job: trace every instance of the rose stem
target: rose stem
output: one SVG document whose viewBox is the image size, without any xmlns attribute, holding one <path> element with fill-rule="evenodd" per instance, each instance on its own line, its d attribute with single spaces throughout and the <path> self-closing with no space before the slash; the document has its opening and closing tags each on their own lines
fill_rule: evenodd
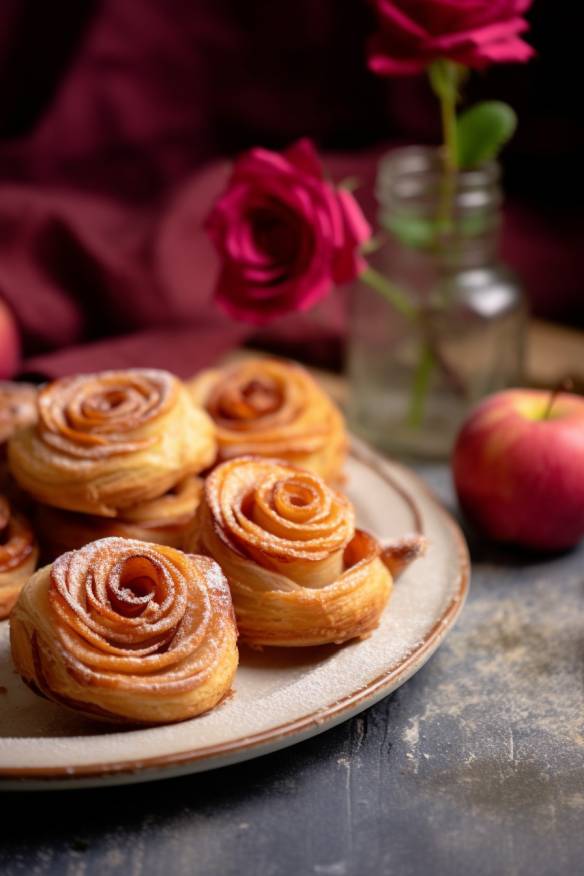
<svg viewBox="0 0 584 876">
<path fill-rule="evenodd" d="M 407 321 L 417 326 L 420 332 L 421 348 L 421 361 L 418 362 L 408 421 L 411 425 L 420 424 L 420 414 L 423 410 L 423 398 L 428 386 L 428 381 L 434 364 L 438 364 L 455 392 L 465 396 L 465 387 L 463 382 L 442 355 L 438 344 L 418 307 L 412 303 L 406 293 L 386 277 L 369 265 L 360 275 L 360 280 L 382 295 L 395 310 Z"/>
<path fill-rule="evenodd" d="M 464 73 L 464 67 L 446 59 L 440 59 L 431 64 L 429 70 L 430 81 L 433 89 L 439 100 L 442 126 L 444 174 L 442 183 L 440 205 L 437 217 L 437 231 L 436 240 L 437 246 L 443 233 L 451 233 L 453 218 L 453 204 L 456 173 L 458 169 L 458 152 L 456 106 L 458 99 L 459 86 Z"/>
<path fill-rule="evenodd" d="M 443 234 L 452 233 L 454 196 L 458 158 L 456 106 L 458 98 L 458 88 L 465 69 L 447 59 L 439 59 L 431 65 L 428 72 L 432 87 L 440 102 L 442 124 L 444 172 L 442 180 L 438 213 L 436 218 L 435 249 L 439 251 Z M 434 339 L 430 319 L 420 318 L 422 333 L 418 360 L 414 374 L 409 407 L 406 419 L 409 426 L 417 429 L 422 425 L 426 398 L 429 391 L 432 372 L 437 364 L 455 391 L 464 397 L 465 388 L 463 383 L 448 365 L 441 352 L 438 339 Z"/>
</svg>

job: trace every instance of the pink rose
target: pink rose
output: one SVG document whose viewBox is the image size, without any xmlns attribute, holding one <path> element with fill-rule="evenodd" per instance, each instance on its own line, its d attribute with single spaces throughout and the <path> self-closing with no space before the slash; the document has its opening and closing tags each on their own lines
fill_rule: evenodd
<svg viewBox="0 0 584 876">
<path fill-rule="evenodd" d="M 534 54 L 533 49 L 519 37 L 529 27 L 523 15 L 531 4 L 531 0 L 374 0 L 381 30 L 371 40 L 369 55 L 369 68 L 379 75 L 406 75 L 421 72 L 433 61 L 439 58 L 446 58 L 472 68 L 480 69 L 492 63 L 526 61 Z"/>
<path fill-rule="evenodd" d="M 333 286 L 353 280 L 366 267 L 359 251 L 360 245 L 369 238 L 371 230 L 354 198 L 347 190 L 337 189 L 324 179 L 322 167 L 312 143 L 303 138 L 282 154 L 259 148 L 253 149 L 236 160 L 226 191 L 217 200 L 206 222 L 206 228 L 223 262 L 215 294 L 219 305 L 234 318 L 262 326 L 285 312 L 307 309 L 326 296 Z"/>
</svg>

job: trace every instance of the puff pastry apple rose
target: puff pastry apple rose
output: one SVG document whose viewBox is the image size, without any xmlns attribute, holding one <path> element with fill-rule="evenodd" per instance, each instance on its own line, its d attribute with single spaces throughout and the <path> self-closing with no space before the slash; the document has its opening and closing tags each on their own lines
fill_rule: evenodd
<svg viewBox="0 0 584 876">
<path fill-rule="evenodd" d="M 9 462 L 13 474 L 21 486 L 41 502 L 70 510 L 103 516 L 115 516 L 122 510 L 162 495 L 186 475 L 198 473 L 214 461 L 216 450 L 213 424 L 207 415 L 193 404 L 183 384 L 170 373 L 157 370 L 135 369 L 62 378 L 39 391 L 37 425 L 18 432 L 9 443 Z"/>
<path fill-rule="evenodd" d="M 220 461 L 248 454 L 283 459 L 315 472 L 330 482 L 339 476 L 346 456 L 347 442 L 343 418 L 333 403 L 301 366 L 283 360 L 258 358 L 219 369 L 204 371 L 188 384 L 195 402 L 205 408 L 216 424 Z"/>
<path fill-rule="evenodd" d="M 37 390 L 34 385 L 7 381 L 0 381 L 0 444 L 6 441 L 18 429 L 35 422 L 37 414 L 36 404 Z"/>
<path fill-rule="evenodd" d="M 36 422 L 37 408 L 36 404 L 37 390 L 34 385 L 7 381 L 0 381 L 0 492 L 11 491 L 12 485 L 6 460 L 6 448 L 5 443 L 17 430 Z"/>
<path fill-rule="evenodd" d="M 38 550 L 33 532 L 26 518 L 21 514 L 14 512 L 7 498 L 0 495 L 0 620 L 5 619 L 9 614 L 17 598 L 22 587 L 34 571 L 38 555 Z"/>
<path fill-rule="evenodd" d="M 228 693 L 238 662 L 235 621 L 228 586 L 218 565 L 207 557 L 185 555 L 179 551 L 134 540 L 111 538 L 97 541 L 80 550 L 63 555 L 54 564 L 37 571 L 24 588 L 11 616 L 11 647 L 16 669 L 30 686 L 48 698 L 88 714 L 112 720 L 148 723 L 166 723 L 190 718 L 214 707 Z"/>
<path fill-rule="evenodd" d="M 223 463 L 207 478 L 191 546 L 219 561 L 229 581 L 241 638 L 252 645 L 300 646 L 342 642 L 367 635 L 375 628 L 392 589 L 391 561 L 394 553 L 388 546 L 383 552 L 373 536 L 355 529 L 353 508 L 346 498 L 326 485 L 319 476 L 281 462 L 248 457 Z M 404 556 L 403 544 L 399 556 Z"/>
<path fill-rule="evenodd" d="M 121 516 L 114 518 L 83 514 L 38 504 L 35 511 L 35 526 L 44 556 L 48 559 L 54 559 L 63 553 L 81 548 L 92 541 L 113 536 L 137 539 L 182 549 L 192 526 L 194 516 L 202 494 L 203 480 L 196 476 L 190 476 L 182 480 L 163 496 L 124 510 Z"/>
</svg>

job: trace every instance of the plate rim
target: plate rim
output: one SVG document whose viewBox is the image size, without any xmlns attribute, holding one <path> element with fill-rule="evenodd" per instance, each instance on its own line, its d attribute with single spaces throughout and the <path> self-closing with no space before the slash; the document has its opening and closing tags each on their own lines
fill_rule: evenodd
<svg viewBox="0 0 584 876">
<path fill-rule="evenodd" d="M 94 784 L 153 780 L 177 774 L 176 770 L 190 765 L 194 767 L 207 760 L 209 770 L 265 754 L 323 732 L 374 704 L 410 678 L 432 655 L 456 621 L 463 607 L 470 585 L 470 558 L 467 544 L 459 525 L 419 475 L 401 463 L 385 458 L 362 440 L 350 435 L 350 455 L 368 466 L 403 496 L 411 507 L 419 527 L 422 516 L 415 498 L 393 478 L 389 467 L 404 473 L 430 501 L 450 531 L 456 547 L 458 576 L 458 587 L 443 610 L 419 644 L 400 662 L 350 694 L 309 714 L 263 731 L 225 742 L 168 754 L 161 754 L 130 760 L 101 762 L 72 766 L 0 767 L 0 790 L 38 788 L 39 781 L 45 788 L 85 786 L 92 780 Z"/>
</svg>

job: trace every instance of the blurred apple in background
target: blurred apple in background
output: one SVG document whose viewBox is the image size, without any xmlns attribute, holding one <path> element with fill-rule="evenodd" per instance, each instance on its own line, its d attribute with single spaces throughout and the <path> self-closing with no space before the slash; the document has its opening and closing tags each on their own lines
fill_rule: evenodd
<svg viewBox="0 0 584 876">
<path fill-rule="evenodd" d="M 7 307 L 0 299 L 0 379 L 12 377 L 18 369 L 20 358 L 20 346 L 18 330 L 15 321 Z"/>
<path fill-rule="evenodd" d="M 513 389 L 496 394 L 483 401 L 470 415 L 460 432 L 454 450 L 452 462 L 455 485 L 462 509 L 472 523 L 483 533 L 496 540 L 542 550 L 558 550 L 574 546 L 584 535 L 584 398 L 568 393 L 553 394 L 539 390 Z"/>
</svg>

